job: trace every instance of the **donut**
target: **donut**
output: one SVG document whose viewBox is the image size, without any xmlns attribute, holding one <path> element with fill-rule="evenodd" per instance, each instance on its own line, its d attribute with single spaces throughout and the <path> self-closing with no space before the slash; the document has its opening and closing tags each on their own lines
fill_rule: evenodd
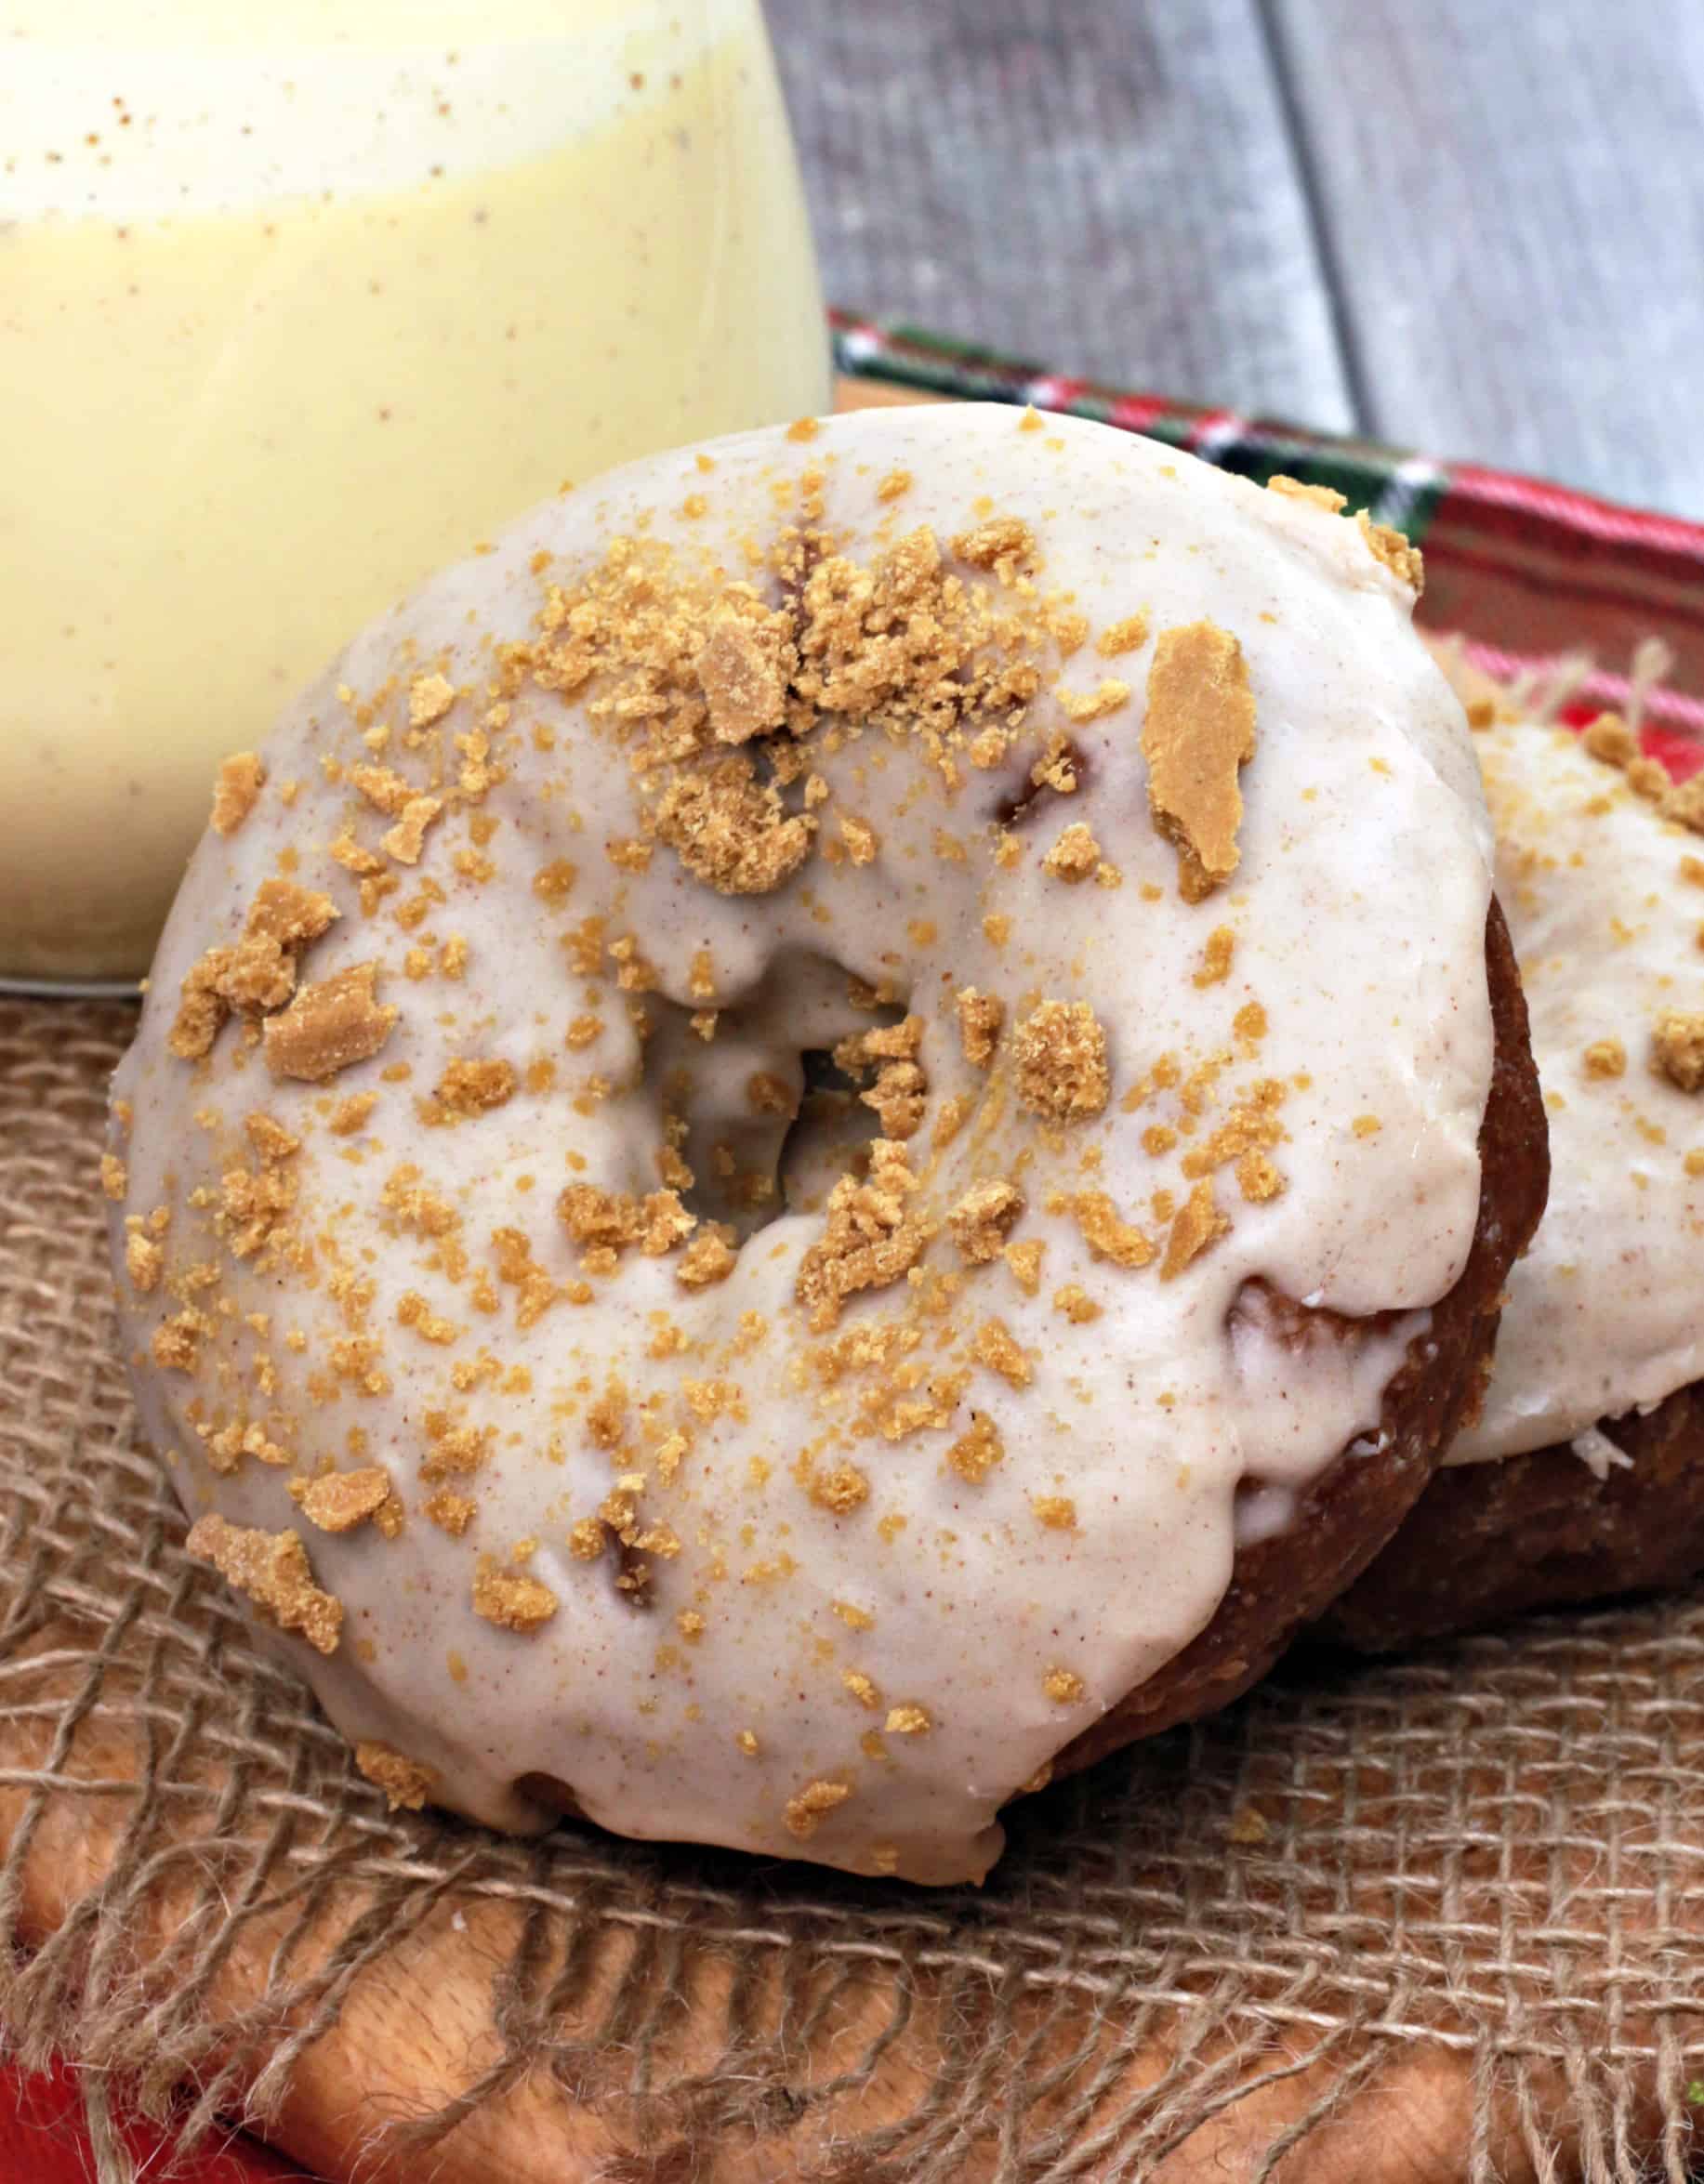
<svg viewBox="0 0 1704 2184">
<path fill-rule="evenodd" d="M 1480 702 L 1475 743 L 1497 834 L 1497 885 L 1518 953 L 1550 1125 L 1553 1168 L 1549 1204 L 1532 1248 L 1512 1271 L 1493 1367 L 1479 1410 L 1399 1533 L 1331 1617 L 1337 1632 L 1363 1648 L 1387 1648 L 1534 1609 L 1679 1584 L 1704 1568 L 1704 776 L 1677 787 L 1618 717 L 1603 715 L 1579 736 Z"/>
<path fill-rule="evenodd" d="M 651 459 L 552 500 L 363 632 L 256 752 L 226 761 L 115 1085 L 106 1171 L 124 1335 L 143 1426 L 194 1522 L 188 1537 L 300 1670 L 385 1795 L 525 1832 L 568 1810 L 628 1835 L 707 1842 L 933 1883 L 983 1875 L 1000 1849 L 999 1807 L 1063 1763 L 1232 1697 L 1355 1574 L 1419 1495 L 1481 1369 L 1504 1278 L 1543 1201 L 1544 1132 L 1512 962 L 1490 896 L 1490 835 L 1461 709 L 1410 627 L 1418 558 L 1317 492 L 1262 489 L 1112 428 L 970 406 L 802 422 Z"/>
</svg>

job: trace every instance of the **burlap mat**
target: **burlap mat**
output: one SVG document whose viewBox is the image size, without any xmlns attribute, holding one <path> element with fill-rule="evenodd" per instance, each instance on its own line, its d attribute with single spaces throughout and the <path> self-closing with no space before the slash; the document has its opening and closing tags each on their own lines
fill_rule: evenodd
<svg viewBox="0 0 1704 2184">
<path fill-rule="evenodd" d="M 0 2022 L 25 2060 L 58 2047 L 89 2068 L 99 2136 L 109 2085 L 157 2111 L 198 2086 L 197 2111 L 266 2119 L 290 2151 L 346 2176 L 380 2134 L 375 2175 L 475 2177 L 984 2179 L 1684 2176 L 1704 2048 L 1704 1604 L 1686 1600 L 1535 1625 L 1391 1667 L 1309 1662 L 1215 1722 L 1156 1741 L 1019 1808 L 1010 1854 L 984 1889 L 929 1894 L 698 1851 L 629 1846 L 566 1824 L 541 1845 L 514 1845 L 432 1816 L 390 1818 L 291 1677 L 258 1655 L 230 1599 L 182 1556 L 179 1517 L 152 1459 L 136 1448 L 114 1348 L 94 1177 L 105 1084 L 131 1022 L 122 1005 L 0 1002 Z M 102 2172 L 125 2174 L 108 2133 Z"/>
</svg>

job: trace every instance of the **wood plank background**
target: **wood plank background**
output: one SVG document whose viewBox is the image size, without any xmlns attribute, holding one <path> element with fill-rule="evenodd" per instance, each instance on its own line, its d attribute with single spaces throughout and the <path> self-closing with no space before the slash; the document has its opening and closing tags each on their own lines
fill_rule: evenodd
<svg viewBox="0 0 1704 2184">
<path fill-rule="evenodd" d="M 833 301 L 986 342 L 1062 370 L 1546 474 L 1615 497 L 1704 517 L 1704 0 L 767 0 Z"/>
</svg>

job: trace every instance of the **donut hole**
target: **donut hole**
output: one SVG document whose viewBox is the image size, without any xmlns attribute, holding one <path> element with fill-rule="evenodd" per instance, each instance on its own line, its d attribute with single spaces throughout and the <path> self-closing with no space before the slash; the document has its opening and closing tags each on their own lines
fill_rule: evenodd
<svg viewBox="0 0 1704 2184">
<path fill-rule="evenodd" d="M 801 1056 L 805 1088 L 799 1111 L 781 1145 L 778 1165 L 779 1194 L 787 1213 L 820 1214 L 835 1183 L 848 1172 L 861 1173 L 867 1167 L 869 1145 L 881 1127 L 876 1116 L 859 1099 L 859 1087 L 835 1063 L 830 1050 L 807 1048 Z"/>
<path fill-rule="evenodd" d="M 850 1170 L 861 1170 L 881 1122 L 859 1096 L 863 1087 L 834 1062 L 834 1048 L 844 1038 L 902 1023 L 907 1011 L 899 1001 L 871 1006 L 853 999 L 855 980 L 845 967 L 824 955 L 792 949 L 771 959 L 757 980 L 732 999 L 693 1007 L 655 993 L 649 996 L 644 1072 L 693 1180 L 680 1189 L 686 1206 L 701 1222 L 722 1224 L 741 1244 L 785 1213 L 818 1213 L 836 1181 Z"/>
</svg>

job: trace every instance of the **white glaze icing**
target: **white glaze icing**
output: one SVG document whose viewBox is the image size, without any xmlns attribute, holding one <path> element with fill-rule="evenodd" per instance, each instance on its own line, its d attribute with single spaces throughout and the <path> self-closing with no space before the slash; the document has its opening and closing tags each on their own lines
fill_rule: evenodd
<svg viewBox="0 0 1704 2184">
<path fill-rule="evenodd" d="M 767 431 L 631 467 L 538 510 L 367 630 L 278 727 L 261 799 L 234 836 L 203 840 L 163 941 L 140 1033 L 116 1079 L 130 1218 L 169 1204 L 165 1282 L 147 1294 L 118 1278 L 147 1434 L 172 1457 L 185 1506 L 272 1532 L 294 1524 L 347 1619 L 335 1654 L 284 1640 L 339 1727 L 431 1768 L 436 1799 L 508 1828 L 544 1823 L 516 1778 L 549 1773 L 606 1825 L 942 1879 L 981 1873 L 999 1851 L 998 1805 L 1205 1626 L 1227 1585 L 1239 1518 L 1256 1533 L 1379 1416 L 1383 1388 L 1464 1263 L 1476 1218 L 1492 1037 L 1483 953 L 1490 840 L 1460 708 L 1410 629 L 1410 596 L 1349 522 L 1106 428 L 971 407 L 838 419 L 804 445 Z M 1085 779 L 1012 828 L 1016 862 L 997 863 L 998 815 L 1061 715 L 1044 693 L 1013 756 L 948 794 L 910 742 L 852 740 L 815 757 L 836 809 L 862 815 L 881 843 L 868 865 L 812 863 L 772 895 L 714 894 L 660 847 L 645 872 L 616 870 L 602 845 L 637 831 L 634 783 L 581 704 L 534 690 L 515 704 L 509 777 L 431 829 L 417 873 L 371 918 L 326 847 L 347 820 L 370 843 L 385 824 L 322 768 L 368 757 L 340 696 L 402 680 L 380 719 L 404 718 L 409 678 L 429 666 L 467 691 L 442 729 L 467 730 L 483 712 L 493 638 L 526 639 L 541 602 L 536 550 L 564 583 L 624 533 L 725 555 L 737 576 L 775 523 L 774 488 L 820 470 L 828 524 L 856 557 L 925 523 L 944 542 L 991 507 L 1034 526 L 1044 586 L 1074 598 L 1091 639 L 1062 670 L 1068 691 L 1123 676 L 1129 702 L 1073 731 Z M 514 1226 L 559 1284 L 576 1266 L 551 1204 L 573 1170 L 608 1189 L 654 1190 L 667 1068 L 692 1059 L 694 1169 L 724 1123 L 741 1162 L 775 1163 L 783 1123 L 752 1118 L 743 1089 L 756 1069 L 799 1083 L 799 1052 L 871 1025 L 846 997 L 846 973 L 893 984 L 921 1018 L 931 1112 L 963 1093 L 975 1112 L 948 1145 L 911 1140 L 922 1209 L 940 1216 L 973 1183 L 1020 1174 L 1027 1205 L 1011 1236 L 1047 1245 L 1034 1297 L 1001 1261 L 966 1268 L 944 1230 L 905 1283 L 851 1298 L 839 1332 L 918 1327 L 930 1375 L 966 1365 L 972 1330 L 997 1315 L 1027 1352 L 1029 1386 L 975 1365 L 934 1423 L 889 1439 L 859 1407 L 870 1375 L 823 1384 L 793 1290 L 839 1154 L 825 1125 L 788 1169 L 792 1202 L 745 1243 L 730 1279 L 689 1296 L 666 1259 L 627 1253 L 585 1307 L 561 1300 L 522 1329 L 509 1288 L 484 1314 L 430 1242 L 397 1232 L 380 1193 L 405 1161 L 456 1210 L 473 1267 L 489 1270 L 491 1231 Z M 374 960 L 399 1018 L 383 1052 L 322 1085 L 273 1081 L 235 1024 L 198 1066 L 166 1050 L 180 980 L 208 944 L 228 941 L 282 852 L 345 913 L 302 960 L 304 982 Z M 1156 634 L 1203 617 L 1241 640 L 1258 721 L 1234 878 L 1199 905 L 1179 900 L 1176 852 L 1150 822 L 1139 735 Z M 1189 1122 L 1171 1093 L 1121 1105 L 1163 1054 L 1193 1062 L 1230 1055 L 1202 1131 L 1257 1077 L 1283 1080 L 1282 1195 L 1244 1204 L 1226 1167 L 1216 1187 L 1231 1230 L 1173 1280 L 1095 1258 L 1047 1193 L 1104 1187 L 1124 1217 L 1164 1241 L 1152 1194 L 1176 1192 L 1191 1137 L 1153 1151 L 1146 1129 Z M 960 1050 L 948 997 L 965 982 L 1003 996 L 1013 1018 L 1043 996 L 1089 1001 L 1107 1032 L 1112 1099 L 1095 1118 L 1044 1131 L 1013 1099 L 1005 1046 L 984 1074 Z M 320 1283 L 220 1251 L 191 1194 L 247 1157 L 241 1118 L 258 1107 L 301 1137 L 290 1226 L 313 1243 Z M 202 1428 L 259 1426 L 297 1473 L 382 1462 L 408 1515 L 398 1535 L 315 1531 L 286 1494 L 290 1468 L 246 1458 L 226 1477 L 207 1469 Z M 639 941 L 658 981 L 647 1070 L 606 972 L 598 1044 L 569 1052 L 563 1029 L 591 1005 L 563 950 L 564 929 L 596 912 Z M 624 1470 L 645 1474 L 644 1512 L 680 1539 L 639 1609 L 566 1543 Z M 468 1535 L 452 1539 L 420 1513 L 429 1412 L 494 1429 Z M 558 1610 L 530 1636 L 483 1621 L 469 1604 L 476 1559 L 524 1539 Z M 456 1056 L 509 1059 L 523 1087 L 490 1112 L 427 1130 L 414 1110 Z M 324 1368 L 348 1322 L 325 1279 L 334 1256 L 372 1285 L 363 1324 L 382 1344 L 383 1392 L 365 1395 Z M 146 1348 L 195 1261 L 211 1261 L 208 1335 L 193 1376 L 149 1363 Z M 1253 1281 L 1345 1315 L 1402 1314 L 1355 1340 L 1286 1348 L 1268 1331 Z M 1065 885 L 1041 856 L 1071 821 L 1089 822 L 1123 885 Z M 593 1443 L 586 1413 L 614 1373 L 658 1409 L 615 1453 Z M 799 1453 L 863 1468 L 870 1497 L 838 1516 L 800 1484 Z M 972 1484 L 943 1454 L 979 1412 L 998 1427 L 1006 1458 Z M 707 1046 L 688 1031 L 693 958 L 709 950 L 720 1023 Z M 850 1794 L 801 1841 L 783 1817 L 804 1785 L 828 1781 Z M 736 1383 L 741 1414 L 694 1419 L 680 1391 L 688 1377 Z M 466 940 L 461 979 L 405 975 L 409 947 Z M 465 1333 L 441 1348 L 397 1322 L 407 1292 Z M 326 1107 L 357 1090 L 378 1096 L 360 1136 L 328 1135 Z M 1149 624 L 1141 650 L 1102 661 L 1094 637 L 1139 610 Z M 472 823 L 495 821 L 483 886 L 456 869 Z M 482 1345 L 501 1362 L 501 1385 L 451 1386 L 451 1369 Z M 532 875 L 566 856 L 579 875 L 561 905 L 540 901 Z M 1209 931 L 1236 935 L 1223 982 L 1196 985 Z M 693 1450 L 665 1485 L 653 1443 L 680 1419 Z M 392 914 L 429 878 L 446 897 L 410 932 Z M 647 1356 L 660 1313 L 688 1338 L 685 1356 Z M 1075 1282 L 1102 1308 L 1080 1324 L 1052 1304 Z M 926 1708 L 926 1733 L 889 1730 L 891 1708 Z M 1044 1496 L 1070 1497 L 1069 1529 L 1037 1520 Z M 619 1088 L 575 1109 L 593 1070 Z M 538 1058 L 557 1063 L 553 1088 L 526 1088 Z M 1265 1034 L 1233 1030 L 1258 1000 Z M 962 1292 L 932 1317 L 947 1272 Z"/>
<path fill-rule="evenodd" d="M 1497 887 L 1517 950 L 1549 1120 L 1552 1172 L 1546 1212 L 1527 1255 L 1512 1272 L 1484 1414 L 1450 1450 L 1450 1462 L 1474 1462 L 1573 1440 L 1586 1462 L 1602 1455 L 1589 1431 L 1601 1420 L 1652 1406 L 1704 1372 L 1704 1175 L 1686 1173 L 1686 1154 L 1704 1149 L 1704 1095 L 1685 1092 L 1652 1067 L 1652 1032 L 1662 1011 L 1704 1006 L 1704 888 L 1682 876 L 1683 860 L 1704 850 L 1697 837 L 1662 815 L 1565 729 L 1503 721 L 1474 736 L 1497 835 Z M 1588 1046 L 1618 1040 L 1626 1058 L 1623 1075 L 1593 1076 L 1585 1062 Z"/>
</svg>

